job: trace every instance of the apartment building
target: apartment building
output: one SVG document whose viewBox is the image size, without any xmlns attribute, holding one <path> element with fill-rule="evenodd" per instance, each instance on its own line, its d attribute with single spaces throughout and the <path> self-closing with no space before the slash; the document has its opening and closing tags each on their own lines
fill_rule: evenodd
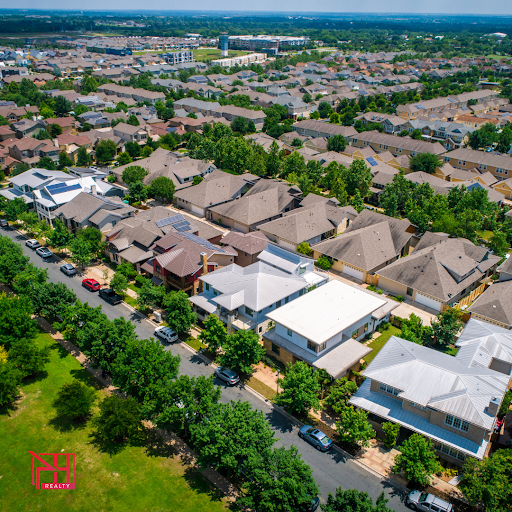
<svg viewBox="0 0 512 512">
<path fill-rule="evenodd" d="M 508 156 L 464 148 L 460 148 L 443 155 L 444 161 L 448 163 L 455 168 L 467 170 L 471 170 L 476 169 L 481 172 L 489 172 L 500 181 L 505 180 L 512 176 L 512 158 Z"/>
</svg>

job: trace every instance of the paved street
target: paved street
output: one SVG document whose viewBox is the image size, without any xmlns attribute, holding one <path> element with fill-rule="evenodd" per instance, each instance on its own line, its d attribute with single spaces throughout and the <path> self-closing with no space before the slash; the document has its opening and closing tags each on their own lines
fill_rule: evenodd
<svg viewBox="0 0 512 512">
<path fill-rule="evenodd" d="M 329 492 L 335 492 L 336 487 L 355 488 L 368 492 L 374 499 L 384 490 L 390 500 L 388 506 L 398 512 L 409 510 L 403 502 L 403 494 L 351 460 L 347 460 L 333 449 L 330 453 L 320 453 L 304 441 L 300 440 L 297 435 L 298 428 L 285 416 L 273 408 L 272 404 L 240 386 L 232 388 L 224 388 L 222 397 L 224 401 L 241 400 L 250 402 L 253 407 L 262 410 L 266 415 L 278 439 L 277 445 L 289 447 L 293 444 L 297 446 L 304 459 L 311 467 L 323 500 L 327 498 Z M 153 335 L 154 327 L 149 321 L 142 319 L 123 303 L 113 307 L 104 301 L 96 293 L 92 293 L 81 286 L 82 276 L 66 277 L 59 269 L 61 262 L 55 257 L 46 262 L 25 245 L 25 238 L 15 231 L 2 229 L 0 233 L 8 236 L 22 245 L 26 255 L 30 256 L 32 263 L 41 267 L 49 269 L 49 280 L 53 282 L 65 282 L 76 294 L 78 299 L 94 307 L 100 305 L 108 317 L 112 319 L 123 316 L 132 320 L 136 326 L 137 334 L 142 338 L 148 338 Z M 181 372 L 190 375 L 211 375 L 214 369 L 183 344 L 176 344 L 165 348 L 181 356 Z"/>
</svg>

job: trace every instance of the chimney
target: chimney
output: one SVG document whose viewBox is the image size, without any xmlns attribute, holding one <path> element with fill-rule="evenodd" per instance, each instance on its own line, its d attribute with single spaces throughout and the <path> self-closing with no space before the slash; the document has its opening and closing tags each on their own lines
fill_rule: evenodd
<svg viewBox="0 0 512 512">
<path fill-rule="evenodd" d="M 204 252 L 203 251 L 200 255 L 203 268 L 203 275 L 208 273 L 208 269 L 207 254 Z"/>
<path fill-rule="evenodd" d="M 488 409 L 488 413 L 492 416 L 496 416 L 498 412 L 500 405 L 500 400 L 496 397 L 492 397 L 489 403 Z"/>
<path fill-rule="evenodd" d="M 97 187 L 95 184 L 91 186 L 91 194 L 96 195 L 97 195 Z"/>
</svg>

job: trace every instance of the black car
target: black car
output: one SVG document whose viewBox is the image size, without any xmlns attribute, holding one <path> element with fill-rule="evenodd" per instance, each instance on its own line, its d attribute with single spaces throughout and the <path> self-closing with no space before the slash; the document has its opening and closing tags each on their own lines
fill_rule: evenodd
<svg viewBox="0 0 512 512">
<path fill-rule="evenodd" d="M 99 291 L 99 295 L 106 301 L 113 305 L 114 305 L 118 304 L 122 302 L 122 298 L 118 295 L 111 289 L 102 289 Z"/>
<path fill-rule="evenodd" d="M 3 219 L 0 219 L 0 227 L 5 228 L 9 226 L 7 220 Z"/>
</svg>

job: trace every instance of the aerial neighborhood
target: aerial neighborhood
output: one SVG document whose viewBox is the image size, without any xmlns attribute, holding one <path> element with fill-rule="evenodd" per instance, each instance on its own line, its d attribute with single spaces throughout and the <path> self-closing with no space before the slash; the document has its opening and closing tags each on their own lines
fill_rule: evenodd
<svg viewBox="0 0 512 512">
<path fill-rule="evenodd" d="M 45 44 L 29 39 L 23 47 L 0 46 L 0 406 L 13 411 L 34 396 L 34 385 L 55 363 L 46 342 L 93 374 L 88 379 L 57 379 L 52 391 L 62 433 L 78 422 L 108 445 L 132 450 L 137 435 L 160 435 L 194 454 L 193 476 L 219 489 L 234 488 L 239 506 L 267 512 L 367 510 L 373 512 L 411 509 L 439 512 L 458 510 L 510 510 L 512 482 L 491 474 L 512 471 L 512 160 L 512 64 L 509 58 L 413 51 L 407 35 L 395 36 L 402 45 L 391 51 L 372 48 L 352 49 L 342 40 L 331 46 L 304 36 L 230 34 L 167 36 L 121 35 L 150 21 L 118 22 L 108 16 L 96 26 L 123 28 L 119 35 L 56 36 Z M 298 482 L 282 504 L 278 484 L 285 476 Z M 202 502 L 197 510 L 225 510 L 225 500 Z M 365 498 L 374 508 L 343 507 Z M 401 500 L 382 484 L 385 480 L 401 491 Z M 353 468 L 372 480 L 358 484 Z M 81 395 L 83 412 L 69 402 Z M 128 478 L 114 463 L 109 473 Z M 282 445 L 279 438 L 299 437 Z M 314 448 L 322 452 L 323 470 Z"/>
</svg>

